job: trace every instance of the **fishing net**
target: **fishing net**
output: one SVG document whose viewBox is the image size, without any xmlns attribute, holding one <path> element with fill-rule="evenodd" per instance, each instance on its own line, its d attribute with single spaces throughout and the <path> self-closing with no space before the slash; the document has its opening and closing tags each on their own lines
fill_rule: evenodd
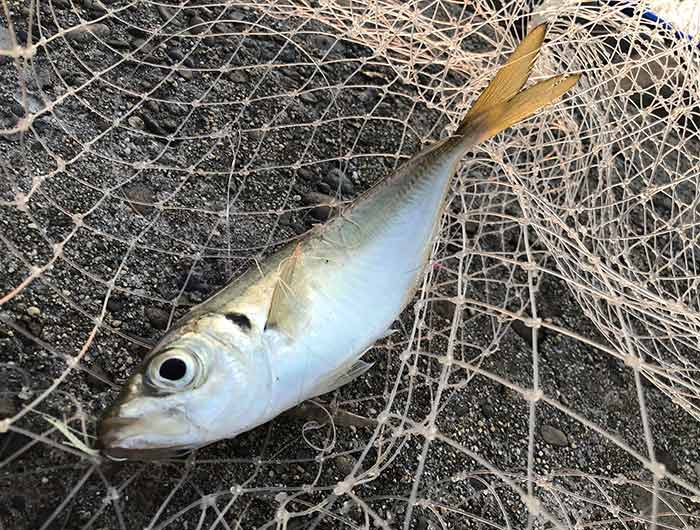
<svg viewBox="0 0 700 530">
<path fill-rule="evenodd" d="M 700 331 L 699 274 L 700 70 L 698 56 L 700 8 L 691 1 L 661 3 L 655 8 L 626 2 L 575 0 L 552 2 L 336 0 L 261 3 L 147 0 L 3 0 L 0 39 L 0 514 L 0 528 L 19 529 L 478 528 L 691 528 L 698 525 L 700 466 Z M 551 25 L 532 78 L 582 71 L 582 81 L 560 102 L 467 155 L 450 193 L 429 267 L 415 300 L 365 358 L 377 364 L 351 384 L 237 438 L 219 442 L 185 457 L 151 463 L 103 461 L 93 450 L 96 420 L 155 339 L 187 310 L 275 249 L 320 223 L 422 147 L 448 134 L 527 29 L 544 20 Z"/>
</svg>

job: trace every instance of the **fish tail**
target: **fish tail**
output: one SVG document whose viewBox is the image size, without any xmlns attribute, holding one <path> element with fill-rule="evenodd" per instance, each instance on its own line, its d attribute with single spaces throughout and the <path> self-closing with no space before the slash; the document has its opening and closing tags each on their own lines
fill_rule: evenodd
<svg viewBox="0 0 700 530">
<path fill-rule="evenodd" d="M 541 24 L 528 33 L 471 108 L 460 125 L 455 135 L 465 149 L 489 139 L 505 129 L 527 118 L 557 99 L 575 85 L 581 75 L 559 75 L 539 82 L 522 91 L 530 75 L 534 62 L 538 55 L 546 33 L 546 24 Z"/>
</svg>

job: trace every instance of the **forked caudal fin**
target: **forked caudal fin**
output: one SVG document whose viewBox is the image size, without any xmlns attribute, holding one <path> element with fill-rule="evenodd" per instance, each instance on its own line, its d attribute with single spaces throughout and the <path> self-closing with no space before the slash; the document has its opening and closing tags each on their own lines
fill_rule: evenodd
<svg viewBox="0 0 700 530">
<path fill-rule="evenodd" d="M 532 115 L 542 108 L 553 102 L 574 86 L 581 74 L 556 76 L 539 82 L 524 90 L 522 88 L 528 80 L 534 62 L 538 55 L 546 33 L 546 24 L 541 24 L 531 31 L 522 41 L 477 100 L 465 117 L 454 136 L 456 140 L 465 142 L 465 148 L 488 139 L 509 127 L 514 125 Z"/>
</svg>

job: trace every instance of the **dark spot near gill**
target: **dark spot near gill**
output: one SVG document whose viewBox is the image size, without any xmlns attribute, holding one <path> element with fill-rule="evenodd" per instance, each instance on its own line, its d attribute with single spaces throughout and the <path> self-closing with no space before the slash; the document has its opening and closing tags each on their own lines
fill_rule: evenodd
<svg viewBox="0 0 700 530">
<path fill-rule="evenodd" d="M 246 315 L 240 313 L 234 312 L 230 312 L 232 313 L 225 314 L 225 317 L 237 325 L 242 329 L 247 330 L 251 330 L 251 323 L 249 319 Z"/>
</svg>

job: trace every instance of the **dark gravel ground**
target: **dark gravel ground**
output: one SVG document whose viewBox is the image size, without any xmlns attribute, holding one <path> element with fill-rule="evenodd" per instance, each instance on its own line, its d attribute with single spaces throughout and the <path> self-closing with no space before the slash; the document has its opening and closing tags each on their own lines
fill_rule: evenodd
<svg viewBox="0 0 700 530">
<path fill-rule="evenodd" d="M 455 249 L 474 251 L 464 267 L 471 299 L 515 312 L 528 307 L 527 275 L 496 258 L 497 254 L 523 255 L 523 228 L 516 223 L 496 225 L 497 213 L 520 215 L 517 198 L 499 184 L 505 177 L 476 157 L 460 197 L 453 198 L 438 255 L 445 257 L 446 270 L 437 269 L 429 297 L 439 300 L 410 306 L 394 327 L 400 331 L 366 354 L 376 368 L 332 397 L 352 413 L 375 418 L 391 400 L 390 413 L 409 419 L 403 433 L 394 419 L 382 428 L 339 426 L 335 430 L 287 417 L 197 452 L 191 459 L 151 464 L 96 462 L 58 448 L 62 438 L 38 413 L 73 419 L 71 426 L 94 434 L 94 422 L 154 340 L 177 318 L 263 255 L 334 213 L 323 203 L 351 200 L 447 125 L 446 116 L 417 102 L 415 86 L 400 83 L 393 70 L 370 50 L 348 40 L 337 40 L 328 27 L 294 18 L 275 19 L 249 7 L 172 9 L 148 3 L 109 5 L 117 12 L 86 30 L 59 31 L 101 16 L 100 2 L 57 0 L 40 4 L 32 39 L 48 39 L 24 70 L 8 59 L 0 63 L 0 127 L 11 128 L 27 113 L 37 114 L 27 134 L 0 134 L 0 241 L 0 296 L 12 292 L 27 278 L 31 266 L 52 264 L 0 308 L 0 418 L 16 415 L 66 371 L 67 358 L 92 341 L 80 364 L 51 394 L 0 437 L 0 529 L 210 528 L 223 512 L 218 528 L 263 528 L 275 526 L 279 506 L 297 514 L 286 528 L 401 527 L 413 489 L 419 501 L 410 518 L 411 529 L 486 527 L 485 520 L 504 528 L 525 528 L 528 510 L 503 478 L 527 489 L 528 403 L 515 391 L 470 370 L 453 368 L 446 388 L 438 384 L 448 335 L 457 326 L 455 358 L 523 387 L 532 386 L 532 335 L 530 329 L 473 306 L 455 319 Z M 550 512 L 567 523 L 601 521 L 604 528 L 635 528 L 634 515 L 650 512 L 651 495 L 630 480 L 648 484 L 652 476 L 609 438 L 614 435 L 646 454 L 633 373 L 620 362 L 563 334 L 539 333 L 540 377 L 543 392 L 606 430 L 605 438 L 544 403 L 537 406 L 534 471 L 552 482 L 534 489 Z M 643 387 L 658 458 L 669 470 L 695 484 L 699 479 L 698 426 L 650 384 Z M 538 287 L 538 316 L 590 338 L 603 341 L 562 280 L 546 276 Z M 427 444 L 421 428 L 411 433 L 410 422 L 423 422 L 435 404 L 440 437 Z M 409 358 L 410 371 L 400 361 L 417 316 L 424 322 Z M 363 482 L 330 503 L 335 486 L 351 473 Z M 12 5 L 19 40 L 27 40 L 26 7 Z M 486 40 L 475 38 L 463 44 L 476 53 L 487 49 Z M 681 512 L 696 509 L 685 499 L 671 505 Z M 432 71 L 426 67 L 421 74 L 429 95 Z M 454 75 L 440 82 L 459 87 L 465 80 Z M 15 201 L 37 188 L 23 209 Z M 671 527 L 682 526 L 676 516 L 662 520 Z"/>
</svg>

